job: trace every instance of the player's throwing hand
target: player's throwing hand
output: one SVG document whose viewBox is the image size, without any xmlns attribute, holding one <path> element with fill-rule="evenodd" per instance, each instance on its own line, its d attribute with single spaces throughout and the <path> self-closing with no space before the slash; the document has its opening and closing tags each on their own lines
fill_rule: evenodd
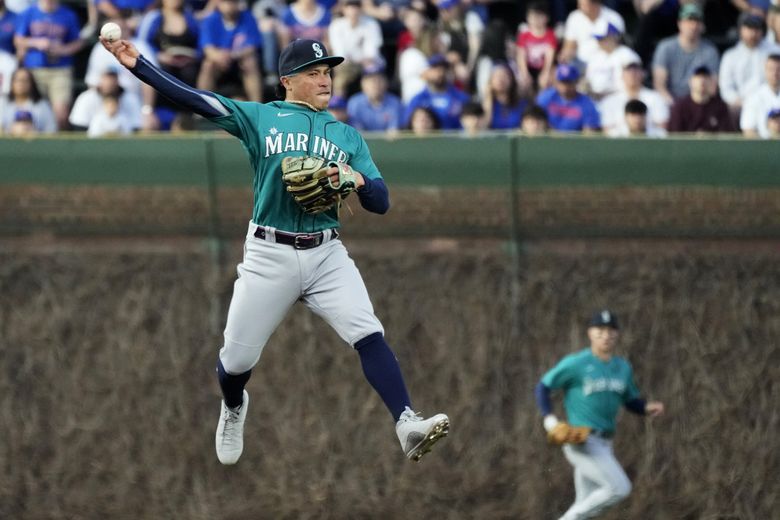
<svg viewBox="0 0 780 520">
<path fill-rule="evenodd" d="M 103 46 L 116 57 L 117 60 L 125 67 L 132 70 L 136 65 L 140 53 L 133 44 L 127 40 L 121 39 L 114 41 L 109 41 L 100 35 L 99 39 Z"/>
</svg>

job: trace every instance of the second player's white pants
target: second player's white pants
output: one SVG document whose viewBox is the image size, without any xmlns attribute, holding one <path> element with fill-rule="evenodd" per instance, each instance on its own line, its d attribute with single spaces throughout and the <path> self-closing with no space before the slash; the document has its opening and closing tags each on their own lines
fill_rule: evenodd
<svg viewBox="0 0 780 520">
<path fill-rule="evenodd" d="M 627 497 L 631 491 L 631 483 L 621 466 L 614 455 L 612 441 L 591 435 L 584 444 L 578 445 L 566 444 L 563 448 L 564 454 L 574 469 L 575 502 L 560 520 L 577 520 L 593 518 L 606 509 Z"/>
<path fill-rule="evenodd" d="M 292 246 L 254 237 L 256 225 L 250 224 L 245 244 L 243 261 L 238 265 L 238 278 L 235 283 L 224 333 L 224 345 L 220 351 L 220 359 L 226 371 L 231 374 L 239 374 L 251 369 L 258 361 L 266 342 L 293 305 L 299 300 L 333 327 L 342 339 L 351 345 L 374 332 L 384 332 L 381 324 L 375 315 L 362 277 L 342 242 L 326 231 L 326 241 L 318 247 L 297 251 Z M 266 227 L 266 233 L 272 238 L 274 229 Z"/>
</svg>

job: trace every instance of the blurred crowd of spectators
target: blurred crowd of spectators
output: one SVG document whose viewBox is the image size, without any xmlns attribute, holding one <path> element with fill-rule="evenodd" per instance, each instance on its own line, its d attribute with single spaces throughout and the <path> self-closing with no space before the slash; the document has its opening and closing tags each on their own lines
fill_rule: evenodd
<svg viewBox="0 0 780 520">
<path fill-rule="evenodd" d="M 277 0 L 37 0 L 0 0 L 0 133 L 19 135 L 74 130 L 93 136 L 130 134 L 139 131 L 179 131 L 199 128 L 200 122 L 123 70 L 97 40 L 96 31 L 106 21 L 115 21 L 145 56 L 187 84 L 244 100 L 271 101 L 278 82 L 276 72 L 279 50 L 296 37 L 323 40 L 332 54 L 347 58 L 333 73 L 333 96 L 329 110 L 339 119 L 365 131 L 393 132 L 407 129 L 419 135 L 444 129 L 474 134 L 488 130 L 518 130 L 531 135 L 550 131 L 662 137 L 671 132 L 717 133 L 738 132 L 750 137 L 780 138 L 780 0 Z"/>
</svg>

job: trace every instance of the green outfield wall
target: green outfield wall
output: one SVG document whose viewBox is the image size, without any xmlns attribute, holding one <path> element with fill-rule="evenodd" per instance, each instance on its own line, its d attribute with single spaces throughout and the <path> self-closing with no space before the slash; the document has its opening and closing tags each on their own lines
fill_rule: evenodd
<svg viewBox="0 0 780 520">
<path fill-rule="evenodd" d="M 345 210 L 345 223 L 357 234 L 451 235 L 594 236 L 780 236 L 780 146 L 775 142 L 737 138 L 613 139 L 590 137 L 526 137 L 504 134 L 473 138 L 441 136 L 427 138 L 374 136 L 367 138 L 373 155 L 391 189 L 392 211 L 385 217 L 354 218 Z M 215 236 L 240 236 L 251 206 L 251 174 L 245 152 L 237 140 L 222 133 L 200 133 L 184 136 L 157 135 L 122 139 L 86 139 L 80 136 L 62 136 L 30 140 L 0 139 L 0 234 L 32 233 L 42 228 L 54 233 L 207 234 Z M 354 197 L 349 207 L 355 212 L 360 205 Z"/>
</svg>

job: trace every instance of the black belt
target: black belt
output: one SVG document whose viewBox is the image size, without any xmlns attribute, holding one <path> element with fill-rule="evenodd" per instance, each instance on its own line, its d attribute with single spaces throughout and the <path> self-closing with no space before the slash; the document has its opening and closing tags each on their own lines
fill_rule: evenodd
<svg viewBox="0 0 780 520">
<path fill-rule="evenodd" d="M 595 430 L 591 430 L 590 434 L 604 439 L 612 439 L 614 436 L 614 431 L 597 430 L 593 429 Z"/>
<path fill-rule="evenodd" d="M 295 249 L 304 250 L 314 248 L 319 246 L 324 242 L 325 236 L 325 232 L 305 233 L 290 233 L 279 231 L 274 232 L 275 242 L 291 246 Z M 263 227 L 258 227 L 253 234 L 257 238 L 267 240 L 268 235 Z M 331 229 L 331 238 L 338 238 L 338 231 L 335 229 Z"/>
</svg>

